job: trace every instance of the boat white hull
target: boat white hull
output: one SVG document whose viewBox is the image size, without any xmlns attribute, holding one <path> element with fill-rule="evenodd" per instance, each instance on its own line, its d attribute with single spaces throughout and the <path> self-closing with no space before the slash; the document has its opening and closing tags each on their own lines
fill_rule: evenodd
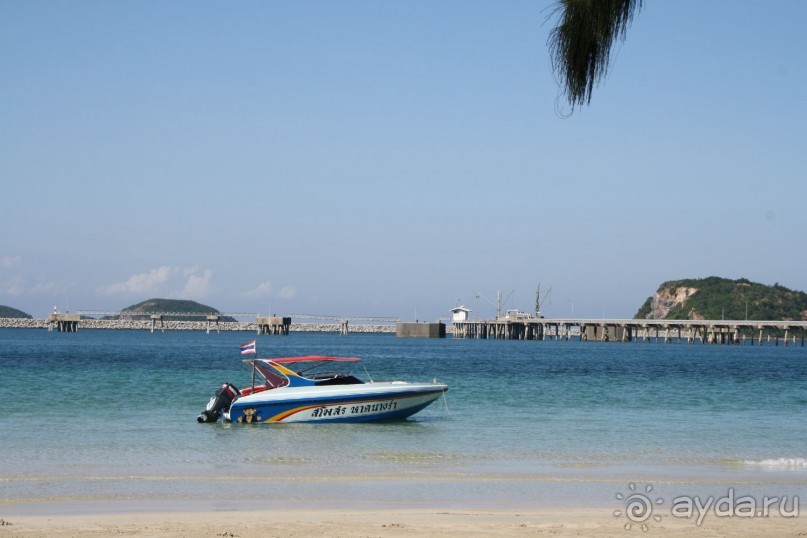
<svg viewBox="0 0 807 538">
<path fill-rule="evenodd" d="M 276 389 L 238 398 L 224 415 L 225 420 L 236 422 L 284 423 L 311 422 L 359 422 L 400 419 L 405 418 L 423 409 L 444 394 L 448 387 L 441 384 L 414 384 L 397 382 L 312 388 L 306 387 Z"/>
</svg>

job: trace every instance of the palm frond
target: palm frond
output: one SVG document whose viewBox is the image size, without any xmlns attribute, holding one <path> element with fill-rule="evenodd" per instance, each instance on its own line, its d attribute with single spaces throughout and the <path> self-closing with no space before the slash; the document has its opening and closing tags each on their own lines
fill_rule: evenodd
<svg viewBox="0 0 807 538">
<path fill-rule="evenodd" d="M 641 9 L 643 0 L 558 0 L 552 13 L 560 19 L 548 38 L 548 44 L 552 61 L 552 68 L 559 77 L 563 92 L 572 107 L 590 103 L 593 89 L 607 74 L 612 46 L 618 38 L 623 40 L 636 12 Z"/>
</svg>

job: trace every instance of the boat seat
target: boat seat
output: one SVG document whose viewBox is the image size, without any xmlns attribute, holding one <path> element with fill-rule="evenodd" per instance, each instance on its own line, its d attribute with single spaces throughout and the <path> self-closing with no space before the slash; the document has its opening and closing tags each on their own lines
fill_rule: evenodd
<svg viewBox="0 0 807 538">
<path fill-rule="evenodd" d="M 316 383 L 317 386 L 332 385 L 342 385 L 363 384 L 363 382 L 357 378 L 351 375 L 337 375 L 337 376 L 322 380 Z"/>
</svg>

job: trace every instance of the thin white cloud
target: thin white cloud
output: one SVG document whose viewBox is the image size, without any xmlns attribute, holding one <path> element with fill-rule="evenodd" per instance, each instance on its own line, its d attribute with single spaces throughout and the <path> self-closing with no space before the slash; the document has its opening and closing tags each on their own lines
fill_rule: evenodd
<svg viewBox="0 0 807 538">
<path fill-rule="evenodd" d="M 212 270 L 205 270 L 202 275 L 192 274 L 189 275 L 184 288 L 180 293 L 180 296 L 184 298 L 199 299 L 209 295 L 211 288 L 210 284 L 213 274 Z"/>
<path fill-rule="evenodd" d="M 24 293 L 25 290 L 22 279 L 19 277 L 14 277 L 7 283 L 2 283 L 2 291 L 4 294 L 16 297 Z"/>
<path fill-rule="evenodd" d="M 6 295 L 16 297 L 26 295 L 42 295 L 60 293 L 58 294 L 66 293 L 71 289 L 72 285 L 58 282 L 43 282 L 41 281 L 31 285 L 30 281 L 23 276 L 17 275 L 12 272 L 4 276 L 0 274 L 0 295 Z M 5 265 L 6 259 L 0 261 L 0 265 L 7 267 L 12 267 L 18 263 L 21 257 L 14 257 L 15 259 L 11 264 Z"/>
<path fill-rule="evenodd" d="M 161 285 L 167 282 L 169 278 L 177 272 L 177 268 L 172 268 L 168 266 L 163 266 L 146 272 L 133 275 L 127 280 L 123 282 L 101 286 L 97 290 L 104 295 L 113 295 L 132 294 L 153 293 L 159 291 Z"/>
<path fill-rule="evenodd" d="M 269 281 L 265 281 L 260 283 L 257 287 L 251 290 L 244 293 L 245 296 L 251 298 L 259 298 L 267 296 L 271 293 L 272 289 L 272 285 Z"/>
<path fill-rule="evenodd" d="M 10 269 L 20 264 L 22 260 L 22 256 L 4 256 L 0 261 L 0 267 L 7 269 Z"/>
<path fill-rule="evenodd" d="M 59 284 L 54 282 L 41 282 L 36 284 L 28 290 L 28 293 L 33 294 L 42 294 L 63 293 L 67 291 L 70 287 L 63 284 Z"/>
<path fill-rule="evenodd" d="M 296 290 L 294 286 L 285 286 L 279 290 L 277 294 L 278 298 L 285 299 L 290 299 L 296 296 Z"/>
</svg>

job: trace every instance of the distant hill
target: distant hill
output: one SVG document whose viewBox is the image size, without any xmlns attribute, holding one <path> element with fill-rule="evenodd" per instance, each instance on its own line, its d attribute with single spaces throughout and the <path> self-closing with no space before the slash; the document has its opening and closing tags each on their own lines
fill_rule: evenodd
<svg viewBox="0 0 807 538">
<path fill-rule="evenodd" d="M 220 314 L 220 311 L 210 306 L 189 300 L 181 300 L 152 298 L 137 304 L 126 307 L 121 312 L 120 319 L 131 319 L 135 320 L 144 319 L 149 319 L 149 316 L 154 313 L 187 313 L 193 315 L 185 316 L 166 316 L 164 320 L 187 321 L 204 321 L 207 315 Z M 232 317 L 222 317 L 219 321 L 237 321 Z"/>
<path fill-rule="evenodd" d="M 19 318 L 32 319 L 32 316 L 24 312 L 14 308 L 8 306 L 0 305 L 0 318 Z"/>
<path fill-rule="evenodd" d="M 778 284 L 771 286 L 752 282 L 744 278 L 733 280 L 717 277 L 711 277 L 702 279 L 688 279 L 666 282 L 661 285 L 653 296 L 649 297 L 635 315 L 635 319 L 696 319 L 757 320 L 786 320 L 807 321 L 807 293 L 792 290 Z"/>
</svg>

